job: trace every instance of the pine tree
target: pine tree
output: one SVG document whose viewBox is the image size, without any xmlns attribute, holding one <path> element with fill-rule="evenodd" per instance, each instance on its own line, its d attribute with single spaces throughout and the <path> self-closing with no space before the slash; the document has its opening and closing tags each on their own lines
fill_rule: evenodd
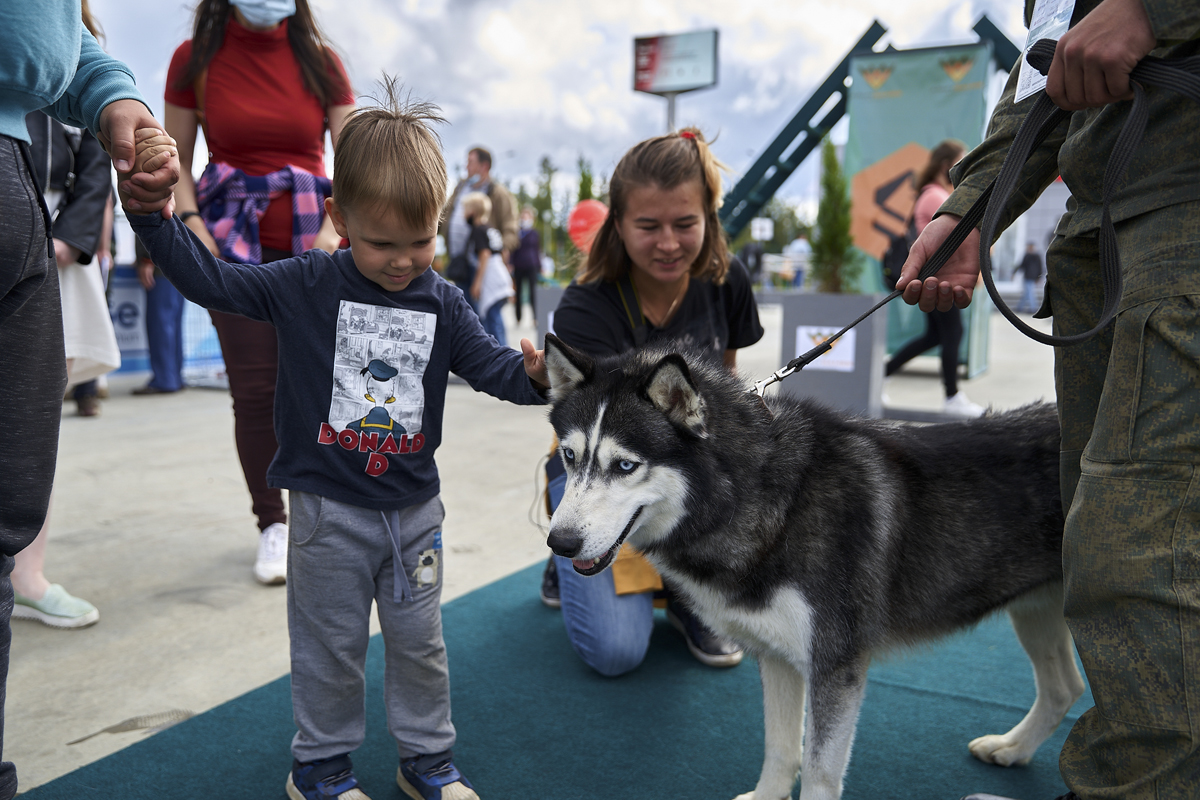
<svg viewBox="0 0 1200 800">
<path fill-rule="evenodd" d="M 578 202 L 594 198 L 593 189 L 594 178 L 590 162 L 580 154 L 578 161 L 578 166 L 580 178 L 578 198 Z"/>
<path fill-rule="evenodd" d="M 815 234 L 811 243 L 813 252 L 810 261 L 810 267 L 819 291 L 834 293 L 853 291 L 861 270 L 861 261 L 854 247 L 850 232 L 851 222 L 851 211 L 847 180 L 838 161 L 834 144 L 826 137 L 822 147 L 822 168 L 820 197 Z"/>
</svg>

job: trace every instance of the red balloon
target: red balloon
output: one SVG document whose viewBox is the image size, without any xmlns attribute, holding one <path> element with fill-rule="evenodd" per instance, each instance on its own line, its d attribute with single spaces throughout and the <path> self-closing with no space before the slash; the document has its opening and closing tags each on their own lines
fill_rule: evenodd
<svg viewBox="0 0 1200 800">
<path fill-rule="evenodd" d="M 569 212 L 567 230 L 572 241 L 582 252 L 589 252 L 593 241 L 608 215 L 608 207 L 600 201 L 592 199 L 588 199 L 580 202 Z"/>
</svg>

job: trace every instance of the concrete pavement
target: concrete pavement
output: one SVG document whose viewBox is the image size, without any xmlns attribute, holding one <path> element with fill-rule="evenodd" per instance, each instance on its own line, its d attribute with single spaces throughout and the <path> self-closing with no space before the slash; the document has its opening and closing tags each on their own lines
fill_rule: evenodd
<svg viewBox="0 0 1200 800">
<path fill-rule="evenodd" d="M 15 619 L 5 727 L 5 759 L 16 762 L 23 791 L 119 750 L 146 735 L 143 730 L 101 734 L 73 746 L 67 743 L 131 718 L 179 710 L 199 713 L 288 673 L 285 589 L 259 586 L 250 574 L 258 534 L 234 449 L 229 396 L 219 391 L 192 388 L 177 395 L 134 397 L 129 394 L 145 377 L 113 377 L 100 418 L 77 418 L 73 404 L 65 405 L 45 575 L 100 608 L 100 623 L 85 630 L 62 631 Z M 460 382 L 448 387 L 444 442 L 438 454 L 445 506 L 445 600 L 449 600 L 545 558 L 544 535 L 532 519 L 543 521 L 535 480 L 552 436 L 542 408 L 516 407 L 476 393 Z M 1054 396 L 1051 349 L 1022 338 L 1000 315 L 992 316 L 991 369 L 961 386 L 975 402 L 1003 409 Z M 884 389 L 898 407 L 940 409 L 942 398 L 937 359 L 920 357 Z M 765 376 L 779 365 L 780 314 L 764 305 L 765 340 L 739 355 L 739 371 L 748 381 Z M 533 330 L 516 326 L 509 311 L 509 336 L 514 344 Z"/>
</svg>

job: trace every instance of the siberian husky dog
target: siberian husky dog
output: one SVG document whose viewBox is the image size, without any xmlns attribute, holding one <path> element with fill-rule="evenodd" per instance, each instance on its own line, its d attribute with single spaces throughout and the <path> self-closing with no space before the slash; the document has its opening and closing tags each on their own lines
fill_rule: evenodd
<svg viewBox="0 0 1200 800">
<path fill-rule="evenodd" d="M 759 783 L 739 800 L 789 798 L 799 773 L 802 800 L 834 800 L 840 796 L 872 654 L 950 634 L 1004 608 L 1034 667 L 1037 697 L 1029 713 L 1010 732 L 974 739 L 968 748 L 980 760 L 1005 766 L 1027 762 L 1084 690 L 1063 613 L 1061 547 L 1063 524 L 1058 478 L 1060 433 L 1054 407 L 1037 404 L 971 421 L 916 427 L 848 417 L 811 402 L 779 396 L 760 401 L 726 371 L 670 351 L 641 351 L 618 359 L 596 361 L 549 334 L 545 341 L 553 407 L 550 414 L 567 472 L 566 492 L 551 521 L 547 544 L 585 576 L 607 569 L 625 541 L 638 549 L 683 593 L 709 627 L 747 647 L 758 659 L 764 693 L 765 755 Z"/>
</svg>

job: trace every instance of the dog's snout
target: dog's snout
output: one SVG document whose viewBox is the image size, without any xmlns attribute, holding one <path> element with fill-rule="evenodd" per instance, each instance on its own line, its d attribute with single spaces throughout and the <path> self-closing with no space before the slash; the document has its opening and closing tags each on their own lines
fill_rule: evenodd
<svg viewBox="0 0 1200 800">
<path fill-rule="evenodd" d="M 558 530 L 552 528 L 548 535 L 547 544 L 556 555 L 566 558 L 574 558 L 582 548 L 583 536 L 578 532 L 570 529 Z"/>
</svg>

